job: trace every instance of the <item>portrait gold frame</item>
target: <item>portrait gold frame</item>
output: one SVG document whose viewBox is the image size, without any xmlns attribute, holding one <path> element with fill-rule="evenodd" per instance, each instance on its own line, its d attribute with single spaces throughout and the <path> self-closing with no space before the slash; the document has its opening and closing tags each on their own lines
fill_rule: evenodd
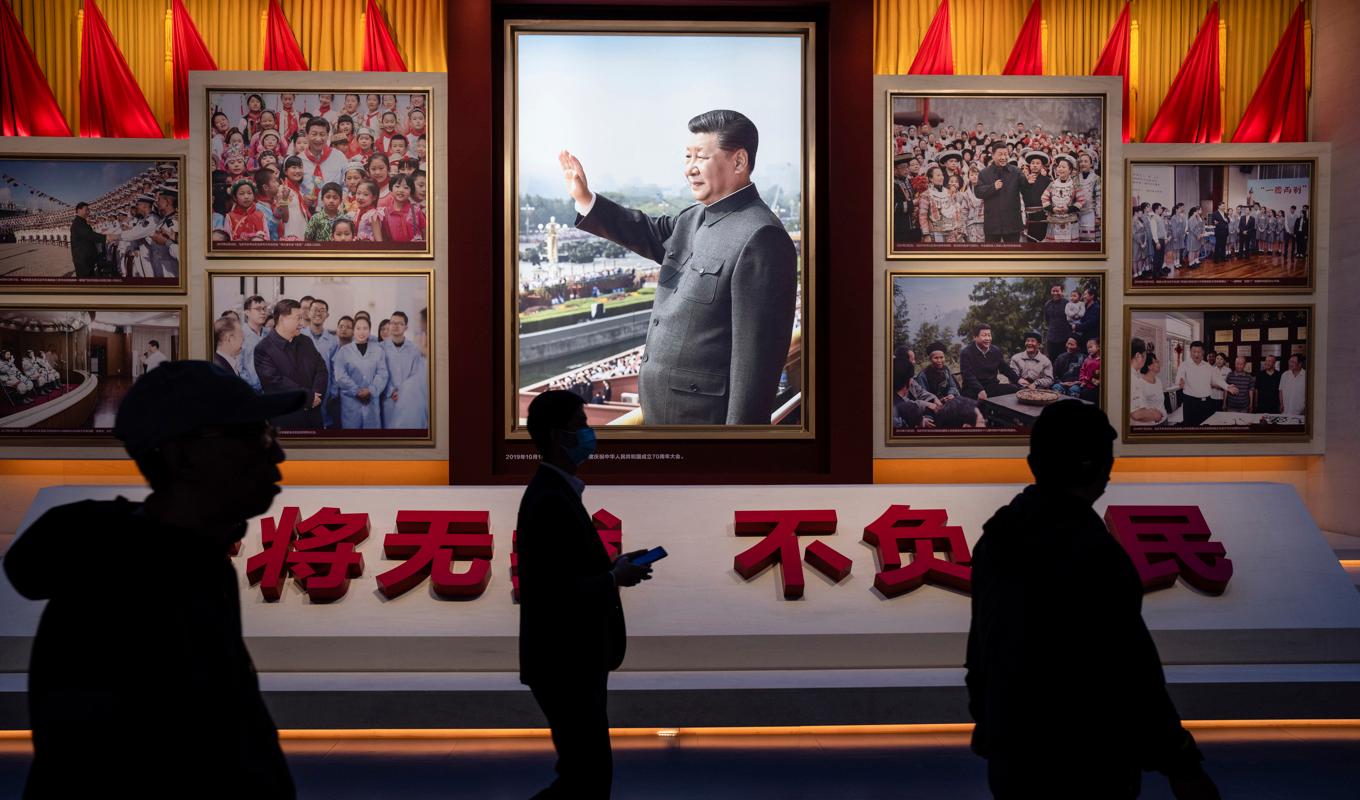
<svg viewBox="0 0 1360 800">
<path fill-rule="evenodd" d="M 1134 445 L 1148 444 L 1257 443 L 1262 442 L 1293 443 L 1312 442 L 1315 419 L 1320 412 L 1316 390 L 1314 361 L 1316 336 L 1319 327 L 1315 305 L 1311 303 L 1234 303 L 1207 305 L 1178 302 L 1149 304 L 1145 303 L 1126 304 L 1123 312 L 1126 337 L 1132 338 L 1133 315 L 1137 312 L 1166 312 L 1299 311 L 1306 312 L 1308 335 L 1305 352 L 1307 366 L 1306 389 L 1309 412 L 1305 417 L 1305 429 L 1304 433 L 1217 433 L 1211 432 L 1189 433 L 1183 428 L 1176 428 L 1174 433 L 1147 433 L 1144 426 L 1131 426 L 1128 409 L 1131 399 L 1131 385 L 1124 381 L 1121 429 L 1123 443 Z M 1287 353 L 1282 359 L 1287 363 Z"/>
<path fill-rule="evenodd" d="M 20 309 L 35 310 L 120 311 L 173 312 L 179 315 L 179 339 L 181 351 L 179 361 L 191 359 L 191 344 L 189 338 L 189 308 L 187 304 L 73 302 L 69 303 L 37 302 L 32 303 L 14 302 L 7 298 L 0 300 L 0 311 Z M 91 433 L 76 434 L 70 433 L 46 435 L 0 435 L 0 454 L 6 453 L 11 449 L 48 447 L 121 448 L 122 444 L 110 433 Z M 13 456 L 4 457 L 35 457 L 31 455 Z"/>
<path fill-rule="evenodd" d="M 885 155 L 884 181 L 879 190 L 884 198 L 884 223 L 883 248 L 884 258 L 889 261 L 936 260 L 965 261 L 1104 261 L 1110 253 L 1108 215 L 1109 171 L 1111 163 L 1110 141 L 1109 98 L 1102 92 L 1046 91 L 1004 85 L 1006 79 L 1002 78 L 998 87 L 984 90 L 924 88 L 918 89 L 886 89 L 884 93 L 885 114 L 881 150 Z M 920 247 L 908 252 L 895 252 L 893 248 L 892 203 L 893 144 L 892 139 L 893 115 L 892 108 L 894 97 L 911 97 L 996 100 L 1027 98 L 1056 99 L 1091 99 L 1100 101 L 1101 137 L 1101 233 L 1099 249 L 1075 252 L 1047 250 L 1040 248 L 1018 252 L 1000 252 L 983 249 L 935 249 Z"/>
<path fill-rule="evenodd" d="M 437 445 L 438 406 L 437 399 L 440 395 L 436 380 L 436 367 L 442 354 L 438 351 L 439 299 L 435 294 L 436 284 L 434 270 L 430 268 L 395 268 L 388 270 L 369 269 L 352 271 L 312 267 L 306 268 L 293 267 L 229 269 L 215 269 L 210 267 L 204 271 L 204 308 L 205 352 L 210 360 L 215 350 L 212 329 L 216 317 L 213 312 L 213 283 L 216 278 L 239 278 L 262 277 L 271 278 L 332 277 L 345 279 L 366 278 L 423 278 L 426 286 L 428 319 L 426 333 L 429 352 L 427 362 L 429 389 L 428 406 L 429 426 L 424 437 L 380 437 L 350 438 L 320 435 L 316 436 L 282 435 L 281 440 L 288 449 L 346 449 L 363 450 L 394 447 L 433 448 Z"/>
<path fill-rule="evenodd" d="M 1310 231 L 1306 283 L 1298 285 L 1275 285 L 1243 286 L 1217 285 L 1140 285 L 1135 283 L 1133 273 L 1133 252 L 1131 219 L 1133 194 L 1132 176 L 1135 166 L 1196 166 L 1219 167 L 1272 165 L 1283 164 L 1309 164 L 1311 168 L 1309 192 L 1309 204 L 1313 211 L 1311 218 L 1315 225 L 1319 211 L 1318 198 L 1319 160 L 1316 156 L 1294 157 L 1222 157 L 1167 156 L 1158 158 L 1134 155 L 1125 158 L 1124 192 L 1124 295 L 1185 295 L 1189 294 L 1254 295 L 1266 294 L 1273 295 L 1310 294 L 1316 289 L 1318 269 L 1318 236 Z"/>
<path fill-rule="evenodd" d="M 203 110 L 210 114 L 212 95 L 216 93 L 307 94 L 353 94 L 356 88 L 359 94 L 424 94 L 426 98 L 427 138 L 427 169 L 426 235 L 423 249 L 392 250 L 379 248 L 353 252 L 324 249 L 254 249 L 213 250 L 212 233 L 211 175 L 212 164 L 210 124 L 204 123 L 204 134 L 195 146 L 203 149 L 207 176 L 195 176 L 194 190 L 206 194 L 204 216 L 203 257 L 210 260 L 344 260 L 348 261 L 403 260 L 429 260 L 435 258 L 435 215 L 442 212 L 438 203 L 438 173 L 441 166 L 437 154 L 439 137 L 432 126 L 443 123 L 443 109 L 436 110 L 439 96 L 433 84 L 394 86 L 390 84 L 369 85 L 373 80 L 369 73 L 321 73 L 325 86 L 307 86 L 318 81 L 315 77 L 304 80 L 297 78 L 298 73 L 265 73 L 249 85 L 209 83 L 202 87 Z M 351 82 L 346 79 L 346 75 L 364 76 Z M 337 90 L 336 85 L 346 88 Z"/>
<path fill-rule="evenodd" d="M 187 157 L 184 144 L 165 140 L 0 137 L 0 160 L 105 162 L 109 161 L 176 162 L 180 184 L 177 214 L 181 222 L 179 232 L 179 273 L 176 283 L 160 285 L 131 285 L 112 283 L 78 283 L 61 280 L 14 283 L 0 283 L 0 295 L 48 294 L 77 295 L 182 295 L 187 292 L 192 251 L 187 209 L 191 207 L 187 185 Z M 163 149 L 166 155 L 136 151 L 140 148 L 150 151 Z"/>
<path fill-rule="evenodd" d="M 503 299 L 504 316 L 502 432 L 506 439 L 528 441 L 528 429 L 518 423 L 518 197 L 519 193 L 518 100 L 518 40 L 522 34 L 622 36 L 691 36 L 800 37 L 802 44 L 802 206 L 801 247 L 802 375 L 801 425 L 675 425 L 601 426 L 596 429 L 601 439 L 628 440 L 809 440 L 816 437 L 816 229 L 816 48 L 814 22 L 766 22 L 583 20 L 545 20 L 511 19 L 503 23 L 504 66 L 503 143 L 504 147 L 502 257 L 504 266 Z"/>
<path fill-rule="evenodd" d="M 969 271 L 918 271 L 899 267 L 885 271 L 884 306 L 884 358 L 880 366 L 883 371 L 883 445 L 889 447 L 926 447 L 972 445 L 1019 446 L 1027 444 L 1029 433 L 982 434 L 969 436 L 952 435 L 906 436 L 893 436 L 892 405 L 888 400 L 893 391 L 891 384 L 894 332 L 893 285 L 896 278 L 944 278 L 979 281 L 995 278 L 1010 279 L 1035 278 L 1062 279 L 1086 279 L 1094 277 L 1099 280 L 1099 295 L 1102 305 L 1107 300 L 1108 272 L 1104 268 L 1087 270 L 1032 270 L 996 273 Z M 1099 388 L 1100 400 L 1099 407 L 1109 412 L 1108 372 L 1105 368 L 1110 328 L 1108 311 L 1102 308 L 1100 338 L 1103 377 Z"/>
</svg>

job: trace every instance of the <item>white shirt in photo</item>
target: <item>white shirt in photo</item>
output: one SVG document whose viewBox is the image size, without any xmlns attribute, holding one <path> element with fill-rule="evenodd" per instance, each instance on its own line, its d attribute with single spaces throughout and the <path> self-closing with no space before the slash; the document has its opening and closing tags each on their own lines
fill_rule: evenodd
<svg viewBox="0 0 1360 800">
<path fill-rule="evenodd" d="M 1176 384 L 1184 391 L 1187 396 L 1202 400 L 1211 396 L 1216 389 L 1220 390 L 1217 394 L 1220 400 L 1224 394 L 1220 391 L 1227 388 L 1223 373 L 1217 368 L 1205 361 L 1196 363 L 1192 360 L 1187 360 L 1181 364 L 1176 373 Z"/>
<path fill-rule="evenodd" d="M 1282 396 L 1282 414 L 1293 416 L 1304 416 L 1307 408 L 1306 388 L 1307 380 L 1306 369 L 1301 369 L 1296 376 L 1291 370 L 1286 370 L 1281 374 L 1280 383 L 1280 392 Z"/>
</svg>

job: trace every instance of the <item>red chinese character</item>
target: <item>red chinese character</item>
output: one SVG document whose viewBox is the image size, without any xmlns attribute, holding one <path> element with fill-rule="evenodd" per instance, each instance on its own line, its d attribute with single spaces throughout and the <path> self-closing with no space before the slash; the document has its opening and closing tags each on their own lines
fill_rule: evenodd
<svg viewBox="0 0 1360 800">
<path fill-rule="evenodd" d="M 470 598 L 480 596 L 489 584 L 493 541 L 489 528 L 489 513 L 485 511 L 398 511 L 397 532 L 387 534 L 384 540 L 385 558 L 406 558 L 405 562 L 376 577 L 380 592 L 389 599 L 399 596 L 427 578 L 431 578 L 435 595 L 445 598 Z M 455 572 L 452 567 L 456 560 L 471 560 L 471 566 L 465 572 Z"/>
<path fill-rule="evenodd" d="M 593 515 L 592 519 L 608 556 L 612 559 L 616 558 L 622 551 L 622 523 L 619 518 L 602 508 Z M 517 530 L 512 535 L 511 570 L 512 600 L 519 603 L 519 586 L 517 540 Z"/>
<path fill-rule="evenodd" d="M 786 600 L 803 597 L 805 583 L 799 552 L 798 536 L 835 534 L 837 519 L 835 510 L 788 510 L 783 511 L 736 511 L 735 516 L 735 533 L 739 536 L 764 536 L 762 540 L 734 558 L 734 570 L 745 579 L 749 580 L 776 562 L 781 566 L 783 593 Z M 838 583 L 851 573 L 852 561 L 821 541 L 813 541 L 807 546 L 805 558 L 807 563 Z"/>
<path fill-rule="evenodd" d="M 874 587 L 885 596 L 894 597 L 913 590 L 927 582 L 967 592 L 971 591 L 971 555 L 961 527 L 947 525 L 947 511 L 938 509 L 913 510 L 907 505 L 892 505 L 877 519 L 865 527 L 862 540 L 877 546 L 881 570 L 875 576 Z M 913 556 L 910 563 L 903 565 L 901 556 L 905 545 L 909 546 Z M 937 555 L 937 551 L 945 554 L 944 559 Z"/>
<path fill-rule="evenodd" d="M 1192 586 L 1209 594 L 1222 594 L 1233 574 L 1233 563 L 1227 558 L 1224 544 L 1209 541 L 1212 534 L 1198 506 L 1109 506 L 1105 515 L 1107 527 L 1131 557 L 1146 591 L 1170 587 L 1179 575 Z"/>
<path fill-rule="evenodd" d="M 329 602 L 342 598 L 347 591 L 350 579 L 362 575 L 363 557 L 353 549 L 369 535 L 369 519 L 367 514 L 346 514 L 333 507 L 326 507 L 302 521 L 298 507 L 285 507 L 277 521 L 268 517 L 261 520 L 261 539 L 265 549 L 248 559 L 246 572 L 251 585 L 259 583 L 264 600 L 274 602 L 280 598 L 285 581 L 290 574 L 313 602 Z"/>
</svg>

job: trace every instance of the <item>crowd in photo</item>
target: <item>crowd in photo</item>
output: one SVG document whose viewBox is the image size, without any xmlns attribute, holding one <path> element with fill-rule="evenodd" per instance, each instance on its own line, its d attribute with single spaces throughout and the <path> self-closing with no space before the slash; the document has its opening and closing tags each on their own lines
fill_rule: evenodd
<svg viewBox="0 0 1360 800">
<path fill-rule="evenodd" d="M 1196 427 L 1215 423 L 1210 418 L 1221 411 L 1229 414 L 1222 424 L 1232 424 L 1254 417 L 1258 421 L 1274 418 L 1284 423 L 1304 420 L 1308 412 L 1306 354 L 1292 352 L 1282 364 L 1276 354 L 1264 354 L 1258 363 L 1241 354 L 1229 361 L 1228 353 L 1211 350 L 1200 339 L 1189 343 L 1188 355 L 1167 379 L 1163 377 L 1163 363 L 1153 347 L 1142 338 L 1134 337 L 1130 343 L 1130 376 L 1129 407 L 1130 421 L 1138 426 Z"/>
<path fill-rule="evenodd" d="M 0 352 L 0 388 L 9 406 L 28 405 L 61 389 L 64 385 L 60 370 L 60 362 L 56 352 L 27 350 L 18 360 L 10 349 Z"/>
<path fill-rule="evenodd" d="M 574 392 L 588 403 L 601 404 L 615 401 L 613 390 L 609 382 L 614 379 L 638 375 L 641 369 L 644 346 L 639 346 L 617 355 L 556 377 L 549 382 L 542 390 L 565 390 Z"/>
<path fill-rule="evenodd" d="M 1309 205 L 1291 205 L 1288 211 L 1265 208 L 1259 203 L 1251 202 L 1250 194 L 1247 203 L 1232 208 L 1224 203 L 1207 216 L 1199 205 L 1187 209 L 1186 203 L 1176 203 L 1171 207 L 1158 203 L 1141 202 L 1134 207 L 1131 223 L 1133 271 L 1136 278 L 1164 277 L 1179 269 L 1194 270 L 1211 259 L 1216 263 L 1265 255 L 1287 260 L 1307 258 L 1311 222 Z"/>
<path fill-rule="evenodd" d="M 224 310 L 213 323 L 214 363 L 235 373 L 260 392 L 307 390 L 312 400 L 302 409 L 274 421 L 282 429 L 350 431 L 372 429 L 426 430 L 430 427 L 428 313 L 423 307 L 414 317 L 398 309 L 377 321 L 364 309 L 339 316 L 333 329 L 326 326 L 333 316 L 327 300 L 307 295 L 297 299 L 283 298 L 271 303 L 258 294 L 246 298 L 241 309 Z"/>
<path fill-rule="evenodd" d="M 1025 332 L 1023 349 L 1009 355 L 994 344 L 992 325 L 977 322 L 970 330 L 971 341 L 958 350 L 956 364 L 951 364 L 951 346 L 940 340 L 923 346 L 926 362 L 919 365 L 916 350 L 903 344 L 894 350 L 892 383 L 893 425 L 895 430 L 929 428 L 980 428 L 989 426 L 981 403 L 1026 389 L 1045 390 L 1092 403 L 1099 403 L 1101 379 L 1101 304 L 1096 287 L 1090 286 L 1067 293 L 1063 284 L 1054 284 L 1043 306 L 1045 329 Z"/>
<path fill-rule="evenodd" d="M 428 139 L 426 94 L 345 94 L 337 108 L 334 94 L 268 94 L 253 93 L 240 95 L 214 95 L 210 121 L 212 163 L 212 240 L 240 242 L 424 242 L 427 235 L 427 169 Z"/>
<path fill-rule="evenodd" d="M 1098 131 L 1046 131 L 1042 125 L 1014 122 L 1003 131 L 987 130 L 980 121 L 973 129 L 923 124 L 893 126 L 893 237 L 894 245 L 1007 242 L 1097 242 L 1101 235 L 1101 138 Z"/>
<path fill-rule="evenodd" d="M 155 165 L 117 187 L 89 201 L 80 200 L 72 206 L 0 218 L 0 242 L 8 241 L 62 247 L 70 250 L 73 276 L 78 277 L 152 278 L 177 278 L 179 274 L 179 192 L 178 165 L 167 162 Z"/>
</svg>

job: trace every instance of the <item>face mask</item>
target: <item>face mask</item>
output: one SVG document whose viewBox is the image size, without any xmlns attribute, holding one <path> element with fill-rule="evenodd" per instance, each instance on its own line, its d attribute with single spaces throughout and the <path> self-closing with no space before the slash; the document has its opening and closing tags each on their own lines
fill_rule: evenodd
<svg viewBox="0 0 1360 800">
<path fill-rule="evenodd" d="M 573 446 L 566 449 L 567 457 L 576 465 L 584 464 L 595 451 L 597 440 L 595 431 L 588 427 L 576 430 L 577 443 Z"/>
</svg>

